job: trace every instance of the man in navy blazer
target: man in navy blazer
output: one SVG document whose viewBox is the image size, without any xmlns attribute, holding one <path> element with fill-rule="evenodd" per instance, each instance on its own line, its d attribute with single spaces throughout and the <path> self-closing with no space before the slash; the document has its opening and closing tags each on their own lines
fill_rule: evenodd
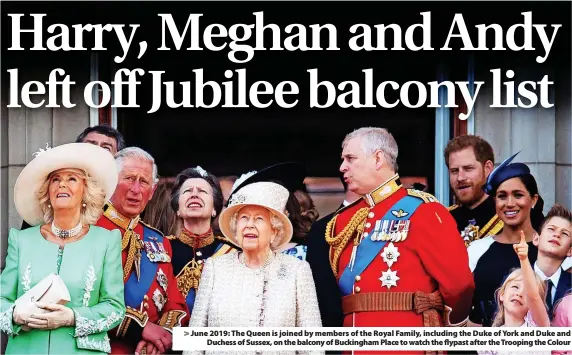
<svg viewBox="0 0 572 355">
<path fill-rule="evenodd" d="M 534 245 L 538 247 L 538 257 L 534 267 L 535 272 L 546 282 L 547 291 L 546 300 L 549 315 L 552 320 L 553 307 L 565 294 L 572 286 L 572 274 L 563 270 L 562 264 L 566 258 L 572 256 L 572 215 L 571 211 L 562 205 L 555 204 L 548 213 L 541 229 L 541 234 L 534 237 L 533 241 Z"/>
</svg>

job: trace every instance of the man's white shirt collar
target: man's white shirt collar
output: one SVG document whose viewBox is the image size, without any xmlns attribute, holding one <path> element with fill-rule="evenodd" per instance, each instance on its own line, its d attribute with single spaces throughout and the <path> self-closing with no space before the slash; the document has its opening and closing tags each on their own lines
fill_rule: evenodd
<svg viewBox="0 0 572 355">
<path fill-rule="evenodd" d="M 555 295 L 559 280 L 562 272 L 562 268 L 560 266 L 556 271 L 551 277 L 547 277 L 542 270 L 538 267 L 537 262 L 535 262 L 534 266 L 534 270 L 540 278 L 544 281 L 545 281 L 549 278 L 551 280 L 553 285 L 551 295 L 552 300 L 554 300 Z"/>
</svg>

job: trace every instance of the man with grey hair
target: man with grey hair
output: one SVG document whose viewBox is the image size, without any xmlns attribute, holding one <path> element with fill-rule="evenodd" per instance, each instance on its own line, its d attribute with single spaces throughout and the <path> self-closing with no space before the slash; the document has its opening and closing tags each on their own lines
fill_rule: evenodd
<svg viewBox="0 0 572 355">
<path fill-rule="evenodd" d="M 367 127 L 359 129 L 347 135 L 342 144 L 342 162 L 340 168 L 349 190 L 364 197 L 339 210 L 327 226 L 325 238 L 329 246 L 329 256 L 330 270 L 335 274 L 342 297 L 343 325 L 353 327 L 401 326 L 406 327 L 424 326 L 465 325 L 470 309 L 474 284 L 468 264 L 467 252 L 451 215 L 432 195 L 416 190 L 408 190 L 401 185 L 397 169 L 398 146 L 392 135 L 384 128 Z"/>
<path fill-rule="evenodd" d="M 152 198 L 158 179 L 157 167 L 153 157 L 142 149 L 135 147 L 128 147 L 118 152 L 115 157 L 119 173 L 118 183 L 114 193 L 104 208 L 104 214 L 96 224 L 109 230 L 118 229 L 122 232 L 122 256 L 125 293 L 126 315 L 119 327 L 110 332 L 112 354 L 139 354 L 164 353 L 172 348 L 172 328 L 176 326 L 185 326 L 189 320 L 189 312 L 184 299 L 178 289 L 171 262 L 172 250 L 169 241 L 157 230 L 141 221 L 140 215 Z"/>
</svg>

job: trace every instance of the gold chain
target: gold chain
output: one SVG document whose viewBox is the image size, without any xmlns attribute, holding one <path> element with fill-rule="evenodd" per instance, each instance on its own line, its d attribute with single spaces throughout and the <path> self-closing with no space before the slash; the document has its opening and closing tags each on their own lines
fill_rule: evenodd
<svg viewBox="0 0 572 355">
<path fill-rule="evenodd" d="M 357 231 L 354 241 L 354 245 L 359 244 L 359 241 L 364 228 L 364 223 L 369 212 L 369 208 L 361 208 L 352 217 L 349 222 L 338 235 L 332 237 L 333 228 L 337 219 L 337 215 L 326 225 L 326 241 L 334 250 L 334 255 L 330 263 L 335 276 L 338 277 L 338 265 L 341 254 L 344 249 L 353 235 Z"/>
<path fill-rule="evenodd" d="M 126 235 L 131 232 L 128 230 L 127 229 L 123 236 L 122 241 L 122 250 L 126 250 L 125 249 L 129 243 L 129 242 L 131 239 L 129 235 Z"/>
</svg>

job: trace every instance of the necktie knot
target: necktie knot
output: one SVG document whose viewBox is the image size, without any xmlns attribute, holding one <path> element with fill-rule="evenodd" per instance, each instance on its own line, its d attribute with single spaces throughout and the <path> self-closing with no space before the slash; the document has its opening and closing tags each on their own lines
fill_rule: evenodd
<svg viewBox="0 0 572 355">
<path fill-rule="evenodd" d="M 552 298 L 552 293 L 553 283 L 551 279 L 548 279 L 544 282 L 546 282 L 547 291 L 546 296 L 546 303 L 547 305 L 549 310 L 552 310 L 553 305 Z"/>
</svg>

